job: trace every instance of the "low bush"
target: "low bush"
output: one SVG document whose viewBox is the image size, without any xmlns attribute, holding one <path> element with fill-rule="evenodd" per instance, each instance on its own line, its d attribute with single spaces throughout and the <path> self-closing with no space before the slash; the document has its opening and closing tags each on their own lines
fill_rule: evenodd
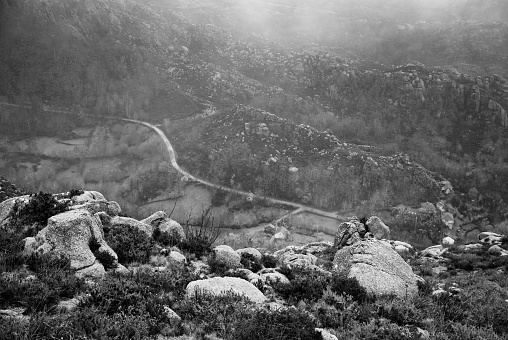
<svg viewBox="0 0 508 340">
<path fill-rule="evenodd" d="M 236 322 L 233 334 L 228 339 L 251 340 L 256 340 L 260 339 L 271 340 L 322 340 L 321 333 L 315 330 L 316 325 L 312 317 L 307 312 L 294 308 L 287 310 L 281 310 L 271 311 L 264 309 L 257 310 L 248 318 Z"/>
<path fill-rule="evenodd" d="M 172 246 L 177 245 L 179 240 L 166 231 L 162 232 L 161 231 L 159 227 L 154 228 L 154 229 L 152 237 L 155 242 L 163 246 L 168 247 Z"/>
<path fill-rule="evenodd" d="M 375 297 L 367 292 L 365 288 L 361 286 L 355 278 L 350 278 L 344 277 L 337 275 L 333 275 L 330 287 L 332 291 L 340 295 L 342 294 L 351 296 L 355 301 L 362 302 L 371 302 L 375 301 Z"/>
<path fill-rule="evenodd" d="M 60 300 L 71 298 L 80 292 L 85 290 L 85 285 L 83 280 L 75 276 L 75 272 L 70 267 L 70 262 L 67 258 L 58 257 L 48 254 L 42 255 L 34 255 L 24 259 L 27 268 L 34 272 L 35 276 L 31 276 L 26 272 L 15 272 L 7 276 L 0 276 L 0 306 L 4 307 L 15 306 L 26 308 L 26 313 L 31 313 L 37 311 L 48 310 L 55 306 Z"/>
<path fill-rule="evenodd" d="M 241 261 L 240 261 L 244 268 L 248 269 L 255 273 L 262 269 L 262 262 L 257 258 L 253 255 L 248 253 L 242 253 L 241 256 Z"/>
<path fill-rule="evenodd" d="M 118 261 L 123 264 L 135 262 L 142 263 L 148 263 L 153 245 L 153 241 L 147 234 L 132 226 L 113 226 L 106 231 L 104 236 L 107 243 L 116 253 L 118 257 Z"/>
<path fill-rule="evenodd" d="M 290 284 L 278 282 L 279 283 L 274 284 L 274 289 L 285 299 L 289 302 L 295 304 L 300 301 L 316 301 L 322 297 L 324 291 L 330 282 L 330 278 L 315 270 L 302 267 L 298 267 L 290 271 L 284 272 L 290 281 Z"/>
<path fill-rule="evenodd" d="M 276 268 L 277 264 L 277 260 L 276 257 L 270 254 L 262 254 L 262 259 L 261 261 L 264 267 L 267 268 Z"/>
<path fill-rule="evenodd" d="M 207 210 L 203 213 L 199 222 L 197 225 L 191 225 L 190 223 L 186 223 L 183 225 L 186 236 L 185 240 L 179 244 L 180 249 L 194 254 L 199 257 L 210 253 L 213 244 L 217 239 L 220 234 L 220 227 Z"/>
<path fill-rule="evenodd" d="M 47 224 L 48 218 L 63 212 L 67 209 L 68 205 L 69 204 L 60 202 L 50 193 L 41 192 L 30 195 L 28 202 L 24 203 L 23 201 L 17 201 L 14 206 L 8 217 L 10 218 L 10 223 L 12 227 L 30 227 L 35 225 L 35 228 L 29 228 L 23 231 L 23 237 L 35 236 L 40 229 Z"/>
<path fill-rule="evenodd" d="M 191 320 L 199 325 L 198 335 L 203 335 L 215 332 L 219 337 L 226 337 L 230 340 L 232 335 L 240 323 L 243 327 L 243 321 L 249 319 L 252 312 L 252 303 L 244 297 L 231 293 L 224 296 L 214 296 L 204 293 L 197 293 L 193 298 L 183 300 L 175 310 L 184 320 Z M 238 336 L 231 339 L 241 339 Z"/>
</svg>

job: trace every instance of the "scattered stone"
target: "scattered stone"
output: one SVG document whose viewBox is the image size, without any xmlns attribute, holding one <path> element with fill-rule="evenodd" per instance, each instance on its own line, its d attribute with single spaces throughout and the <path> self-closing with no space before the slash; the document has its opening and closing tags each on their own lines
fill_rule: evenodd
<svg viewBox="0 0 508 340">
<path fill-rule="evenodd" d="M 417 284 L 418 278 L 413 272 L 411 268 L 390 246 L 383 242 L 373 239 L 362 240 L 350 246 L 338 250 L 333 261 L 333 268 L 338 274 L 356 278 L 361 286 L 369 292 L 378 296 L 387 295 L 394 295 L 404 298 L 408 296 L 413 296 L 418 292 Z"/>
<path fill-rule="evenodd" d="M 262 255 L 260 251 L 255 248 L 244 248 L 240 249 L 237 249 L 236 251 L 241 257 L 243 253 L 248 254 L 252 255 L 256 260 L 257 260 L 261 261 L 262 257 Z"/>
<path fill-rule="evenodd" d="M 75 275 L 80 278 L 103 278 L 106 273 L 104 266 L 98 261 L 96 261 L 93 265 L 77 270 Z"/>
<path fill-rule="evenodd" d="M 459 249 L 457 250 L 465 251 L 469 251 L 483 248 L 483 246 L 482 245 L 478 243 L 474 243 L 474 244 L 461 245 L 457 247 Z"/>
<path fill-rule="evenodd" d="M 364 237 L 367 232 L 364 225 L 356 217 L 352 217 L 348 222 L 341 223 L 338 228 L 334 241 L 334 247 L 337 247 L 338 250 L 345 246 L 349 246 L 355 243 L 360 241 Z"/>
<path fill-rule="evenodd" d="M 422 256 L 438 258 L 442 256 L 444 253 L 448 251 L 448 248 L 443 247 L 443 245 L 434 245 L 423 250 L 420 254 Z"/>
<path fill-rule="evenodd" d="M 492 232 L 482 232 L 478 235 L 478 239 L 481 244 L 488 245 L 501 245 L 504 235 L 499 234 Z"/>
<path fill-rule="evenodd" d="M 490 254 L 495 255 L 501 255 L 503 253 L 504 249 L 503 249 L 498 245 L 494 245 L 490 247 L 487 252 Z"/>
<path fill-rule="evenodd" d="M 84 204 L 88 202 L 97 202 L 95 201 L 103 202 L 107 202 L 107 201 L 103 195 L 99 192 L 95 191 L 84 191 L 84 193 L 80 195 L 77 195 L 72 197 L 72 201 L 76 204 Z"/>
<path fill-rule="evenodd" d="M 209 279 L 193 281 L 188 284 L 186 288 L 186 293 L 188 297 L 193 297 L 197 294 L 206 293 L 215 296 L 223 296 L 232 293 L 244 296 L 255 303 L 264 303 L 267 299 L 259 289 L 249 282 L 240 278 L 230 277 L 215 277 Z"/>
<path fill-rule="evenodd" d="M 416 334 L 419 340 L 425 340 L 430 339 L 430 335 L 429 331 L 422 329 L 418 327 L 416 329 Z"/>
<path fill-rule="evenodd" d="M 180 316 L 169 307 L 168 306 L 164 306 L 164 313 L 169 321 L 169 322 L 171 326 L 175 326 L 179 324 L 181 321 L 182 320 Z"/>
<path fill-rule="evenodd" d="M 384 224 L 380 218 L 376 216 L 372 216 L 367 220 L 366 225 L 370 233 L 374 235 L 375 238 L 380 239 L 389 239 L 390 237 L 390 228 Z"/>
<path fill-rule="evenodd" d="M 438 275 L 447 271 L 448 270 L 447 267 L 443 266 L 439 266 L 432 268 L 432 270 L 433 274 Z"/>
<path fill-rule="evenodd" d="M 441 217 L 443 223 L 450 229 L 451 229 L 454 227 L 455 221 L 453 214 L 449 212 L 442 212 Z"/>
<path fill-rule="evenodd" d="M 270 273 L 266 273 L 261 275 L 261 277 L 267 284 L 272 285 L 278 283 L 289 284 L 290 282 L 288 278 L 283 274 L 278 272 L 274 272 Z"/>
<path fill-rule="evenodd" d="M 84 294 L 73 297 L 72 299 L 61 301 L 60 301 L 56 307 L 57 312 L 65 313 L 69 313 L 77 309 L 80 303 L 84 301 L 89 298 L 90 294 Z"/>
<path fill-rule="evenodd" d="M 135 219 L 127 217 L 116 216 L 111 219 L 111 226 L 114 227 L 130 227 L 135 228 L 145 233 L 150 237 L 152 237 L 153 231 L 153 227 L 149 224 L 144 223 Z"/>
<path fill-rule="evenodd" d="M 264 228 L 264 232 L 270 235 L 274 235 L 275 233 L 276 227 L 274 225 L 270 224 L 268 225 Z"/>
<path fill-rule="evenodd" d="M 276 227 L 275 232 L 275 233 L 270 240 L 270 242 L 284 241 L 287 240 L 290 234 L 286 227 Z"/>
<path fill-rule="evenodd" d="M 167 259 L 169 263 L 177 264 L 181 265 L 185 264 L 187 260 L 185 256 L 182 254 L 176 251 L 171 251 L 168 255 Z"/>
<path fill-rule="evenodd" d="M 211 272 L 210 266 L 202 261 L 191 261 L 190 263 L 190 267 L 192 274 L 201 278 L 203 278 Z"/>
<path fill-rule="evenodd" d="M 143 224 L 151 226 L 151 232 L 153 232 L 157 227 L 161 233 L 167 233 L 172 240 L 176 244 L 182 242 L 186 236 L 183 227 L 177 222 L 173 220 L 167 216 L 166 212 L 162 211 L 159 211 L 140 221 Z"/>
<path fill-rule="evenodd" d="M 456 241 L 452 238 L 450 237 L 445 237 L 444 239 L 443 237 L 441 244 L 447 246 L 453 245 L 455 242 Z"/>
<path fill-rule="evenodd" d="M 338 340 L 338 338 L 334 335 L 332 334 L 328 331 L 322 328 L 317 328 L 314 330 L 320 333 L 321 333 L 322 339 L 325 340 Z"/>
<path fill-rule="evenodd" d="M 230 246 L 224 245 L 219 245 L 212 250 L 212 256 L 213 260 L 217 262 L 220 265 L 230 269 L 237 268 L 241 267 L 241 259 L 239 254 L 233 250 Z"/>
</svg>

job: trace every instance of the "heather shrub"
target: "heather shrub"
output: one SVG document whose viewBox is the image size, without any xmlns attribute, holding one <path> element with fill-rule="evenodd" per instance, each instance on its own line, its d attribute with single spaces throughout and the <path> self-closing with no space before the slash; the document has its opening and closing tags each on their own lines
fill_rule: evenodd
<svg viewBox="0 0 508 340">
<path fill-rule="evenodd" d="M 230 293 L 224 296 L 214 296 L 204 293 L 197 293 L 192 298 L 183 300 L 175 310 L 184 320 L 188 320 L 198 324 L 199 328 L 197 331 L 198 335 L 203 335 L 211 333 L 215 333 L 221 337 L 226 337 L 230 339 L 232 334 L 243 320 L 249 319 L 253 304 L 246 298 L 236 294 Z M 232 339 L 242 339 L 237 336 Z"/>
<path fill-rule="evenodd" d="M 153 240 L 143 232 L 136 228 L 131 226 L 113 226 L 106 231 L 104 236 L 107 243 L 117 254 L 119 263 L 130 263 L 134 262 L 145 263 L 149 262 L 150 255 L 153 245 Z"/>
<path fill-rule="evenodd" d="M 67 209 L 68 204 L 59 202 L 51 193 L 38 192 L 40 193 L 31 194 L 27 203 L 21 201 L 17 201 L 9 215 L 11 226 L 18 227 L 31 227 L 36 224 L 35 228 L 28 228 L 22 232 L 24 237 L 35 236 L 42 227 L 47 224 L 48 218 L 63 212 Z"/>
<path fill-rule="evenodd" d="M 185 240 L 179 244 L 180 249 L 194 254 L 198 257 L 209 254 L 212 248 L 212 244 L 216 241 L 220 233 L 220 227 L 216 222 L 213 216 L 210 215 L 209 210 L 206 210 L 202 215 L 198 225 L 191 225 L 187 223 L 183 225 L 186 236 Z"/>
<path fill-rule="evenodd" d="M 323 293 L 330 281 L 329 278 L 322 273 L 314 270 L 302 267 L 297 267 L 290 271 L 283 272 L 291 282 L 288 284 L 279 282 L 274 285 L 274 289 L 285 299 L 292 303 L 296 303 L 300 301 L 316 301 L 322 297 Z"/>
<path fill-rule="evenodd" d="M 375 300 L 374 296 L 367 293 L 366 289 L 361 286 L 355 278 L 350 278 L 344 277 L 337 275 L 333 275 L 330 286 L 331 290 L 339 295 L 343 294 L 351 296 L 355 301 L 362 302 L 371 302 Z"/>
<path fill-rule="evenodd" d="M 265 268 L 275 268 L 277 265 L 277 261 L 276 257 L 270 254 L 266 253 L 267 254 L 262 254 L 262 263 Z"/>
<path fill-rule="evenodd" d="M 260 339 L 271 340 L 322 340 L 321 334 L 315 330 L 316 325 L 313 319 L 307 312 L 295 308 L 291 308 L 287 310 L 281 310 L 271 311 L 264 309 L 257 310 L 247 318 L 238 321 L 235 325 L 234 331 L 228 339 L 251 340 L 256 340 Z"/>
<path fill-rule="evenodd" d="M 253 255 L 248 253 L 242 253 L 240 262 L 243 266 L 245 268 L 250 270 L 255 273 L 262 269 L 262 262 L 257 258 Z"/>
<path fill-rule="evenodd" d="M 65 258 L 55 256 L 51 254 L 45 254 L 43 255 L 34 255 L 24 259 L 24 263 L 30 270 L 34 272 L 35 276 L 30 276 L 25 272 L 14 272 L 12 275 L 0 276 L 0 307 L 17 306 L 26 308 L 28 313 L 50 309 L 56 305 L 60 300 L 71 298 L 81 291 L 84 291 L 85 287 L 84 281 L 74 275 L 74 271 L 70 267 L 70 261 Z"/>
<path fill-rule="evenodd" d="M 3 229 L 0 229 L 0 273 L 10 271 L 20 267 L 24 262 L 25 258 L 22 253 L 24 247 L 22 241 L 23 237 L 20 234 Z"/>
<path fill-rule="evenodd" d="M 163 246 L 167 247 L 176 245 L 178 243 L 176 238 L 166 231 L 162 232 L 161 231 L 159 227 L 155 227 L 153 232 L 152 237 L 154 241 Z"/>
</svg>

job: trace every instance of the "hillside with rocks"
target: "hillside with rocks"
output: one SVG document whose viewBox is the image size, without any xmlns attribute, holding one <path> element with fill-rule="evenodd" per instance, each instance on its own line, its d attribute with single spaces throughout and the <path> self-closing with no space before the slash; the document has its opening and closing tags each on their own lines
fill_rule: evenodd
<svg viewBox="0 0 508 340">
<path fill-rule="evenodd" d="M 508 4 L 501 0 L 389 0 L 385 1 L 235 0 L 0 0 L 0 317 L 0 333 L 11 339 L 127 339 L 505 339 L 507 335 L 508 175 Z"/>
<path fill-rule="evenodd" d="M 334 242 L 317 242 L 296 246 L 274 238 L 260 247 L 233 247 L 218 241 L 217 226 L 204 222 L 200 225 L 180 225 L 161 210 L 142 220 L 121 216 L 121 207 L 98 192 L 74 190 L 63 194 L 36 194 L 12 197 L 0 203 L 0 230 L 2 251 L 0 255 L 0 329 L 5 339 L 56 338 L 221 339 L 341 339 L 377 337 L 381 334 L 387 339 L 458 339 L 464 336 L 471 339 L 504 339 L 507 333 L 508 285 L 506 278 L 508 247 L 508 236 L 488 232 L 480 234 L 476 242 L 459 246 L 448 236 L 441 243 L 418 252 L 410 244 L 390 238 L 390 229 L 377 215 L 364 220 L 352 217 L 337 228 Z"/>
</svg>

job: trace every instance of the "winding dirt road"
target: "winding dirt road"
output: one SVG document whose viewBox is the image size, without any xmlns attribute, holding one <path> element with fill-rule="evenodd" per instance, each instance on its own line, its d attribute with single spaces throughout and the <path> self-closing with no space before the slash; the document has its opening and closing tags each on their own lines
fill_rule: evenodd
<svg viewBox="0 0 508 340">
<path fill-rule="evenodd" d="M 305 212 L 342 221 L 347 219 L 336 212 L 331 212 L 325 211 L 298 203 L 293 202 L 270 197 L 257 195 L 247 192 L 228 187 L 213 183 L 203 179 L 197 178 L 179 166 L 176 159 L 176 154 L 171 143 L 163 131 L 156 126 L 147 122 L 131 119 L 112 116 L 99 116 L 87 114 L 84 114 L 84 116 L 97 119 L 117 120 L 142 125 L 147 127 L 156 132 L 165 145 L 170 159 L 171 165 L 181 174 L 191 180 L 200 183 L 209 187 L 222 190 L 243 196 L 256 198 L 265 200 L 273 204 L 280 204 L 292 207 L 296 209 L 283 217 L 302 212 Z M 73 114 L 72 112 L 65 110 L 57 110 L 46 108 L 42 111 L 67 114 Z M 31 106 L 13 104 L 0 102 L 0 106 L 21 107 L 29 108 Z"/>
</svg>

